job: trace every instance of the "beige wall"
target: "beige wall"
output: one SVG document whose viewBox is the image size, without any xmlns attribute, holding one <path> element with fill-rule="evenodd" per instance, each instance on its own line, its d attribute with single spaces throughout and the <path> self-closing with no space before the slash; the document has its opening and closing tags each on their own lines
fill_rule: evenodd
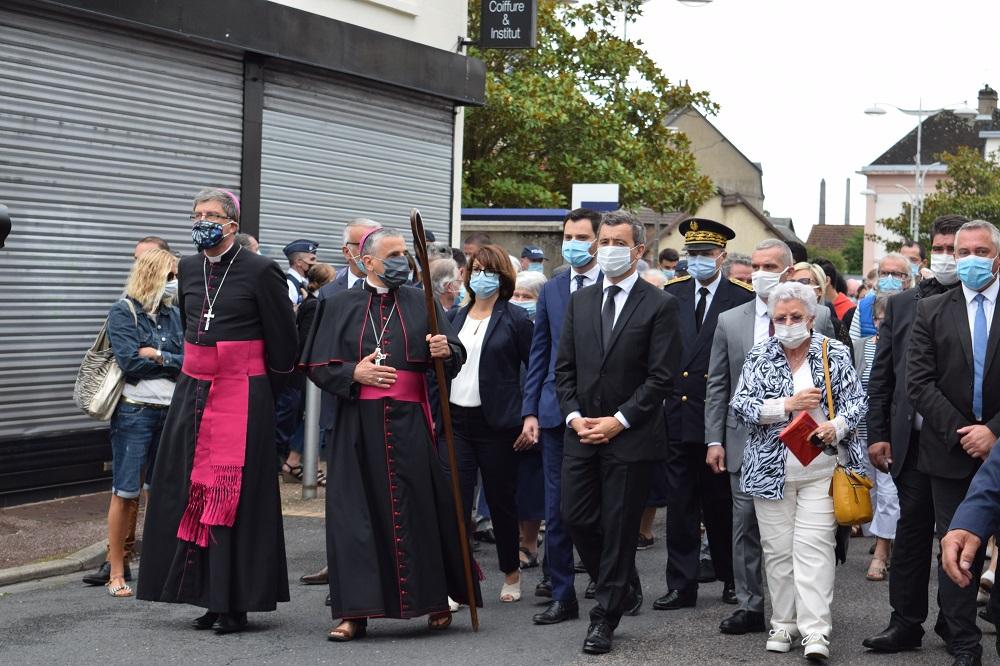
<svg viewBox="0 0 1000 666">
<path fill-rule="evenodd" d="M 444 50 L 455 51 L 459 35 L 465 35 L 467 28 L 467 0 L 270 0 L 315 14 L 339 20 Z"/>
<path fill-rule="evenodd" d="M 726 225 L 736 233 L 735 238 L 727 244 L 727 251 L 749 254 L 760 241 L 769 238 L 779 238 L 783 240 L 780 235 L 773 233 L 744 205 L 722 206 L 720 196 L 715 196 L 700 207 L 694 216 L 712 219 Z M 683 237 L 676 228 L 661 237 L 660 250 L 670 247 L 682 251 L 684 242 Z"/>
<path fill-rule="evenodd" d="M 700 171 L 711 178 L 716 187 L 740 193 L 759 209 L 763 210 L 764 199 L 761 173 L 707 120 L 696 111 L 690 110 L 671 124 L 683 131 L 690 141 L 690 147 Z"/>
</svg>

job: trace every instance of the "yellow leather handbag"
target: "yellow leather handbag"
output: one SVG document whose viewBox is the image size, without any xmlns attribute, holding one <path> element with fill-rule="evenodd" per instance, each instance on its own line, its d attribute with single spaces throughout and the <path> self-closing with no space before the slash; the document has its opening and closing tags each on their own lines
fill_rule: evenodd
<svg viewBox="0 0 1000 666">
<path fill-rule="evenodd" d="M 858 525 L 870 522 L 874 516 L 870 493 L 873 483 L 870 479 L 852 472 L 838 460 L 831 482 L 830 493 L 833 499 L 835 517 L 838 524 L 842 526 Z M 828 339 L 823 339 L 822 354 L 825 386 L 830 421 L 835 417 L 828 352 Z"/>
</svg>

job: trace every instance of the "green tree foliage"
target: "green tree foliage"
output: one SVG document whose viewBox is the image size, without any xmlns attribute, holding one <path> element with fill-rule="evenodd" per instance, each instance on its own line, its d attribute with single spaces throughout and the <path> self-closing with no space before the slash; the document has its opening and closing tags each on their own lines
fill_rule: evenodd
<svg viewBox="0 0 1000 666">
<path fill-rule="evenodd" d="M 564 0 L 538 0 L 538 48 L 523 50 L 480 50 L 471 46 L 469 53 L 487 63 L 486 106 L 466 110 L 464 145 L 463 205 L 477 207 L 567 207 L 573 183 L 619 183 L 621 204 L 627 207 L 647 206 L 659 211 L 693 211 L 713 194 L 713 184 L 698 172 L 685 135 L 669 131 L 664 120 L 673 112 L 693 105 L 710 114 L 717 110 L 705 92 L 695 92 L 686 84 L 672 84 L 643 49 L 641 42 L 623 39 L 623 16 L 632 24 L 642 11 L 642 0 L 598 0 L 571 3 Z M 479 34 L 480 0 L 470 0 L 470 36 Z"/>
<path fill-rule="evenodd" d="M 977 148 L 959 147 L 955 154 L 943 153 L 936 157 L 947 165 L 947 177 L 939 183 L 937 190 L 924 198 L 924 205 L 919 224 L 918 240 L 929 254 L 933 219 L 945 214 L 960 214 L 972 219 L 981 219 L 996 224 L 1000 221 L 1000 166 L 994 156 L 984 157 Z M 902 245 L 901 239 L 910 236 L 910 204 L 906 203 L 899 216 L 878 221 L 891 235 L 874 238 L 885 243 L 888 250 L 897 251 Z"/>
<path fill-rule="evenodd" d="M 807 245 L 806 247 L 808 256 L 811 262 L 817 259 L 827 259 L 833 264 L 839 273 L 843 273 L 848 272 L 848 266 L 846 261 L 841 252 L 815 245 Z"/>
<path fill-rule="evenodd" d="M 846 272 L 854 274 L 861 274 L 863 269 L 863 258 L 864 236 L 863 229 L 859 227 L 845 241 L 841 251 L 846 267 Z"/>
</svg>

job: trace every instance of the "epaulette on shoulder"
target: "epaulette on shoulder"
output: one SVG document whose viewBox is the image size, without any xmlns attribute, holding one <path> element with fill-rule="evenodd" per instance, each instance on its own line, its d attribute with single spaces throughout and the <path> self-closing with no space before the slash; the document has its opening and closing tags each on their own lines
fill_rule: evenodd
<svg viewBox="0 0 1000 666">
<path fill-rule="evenodd" d="M 668 286 L 677 283 L 690 280 L 692 275 L 688 274 L 687 275 L 677 276 L 667 281 L 666 284 Z"/>
<path fill-rule="evenodd" d="M 735 285 L 745 289 L 748 291 L 753 292 L 754 290 L 751 284 L 745 282 L 741 280 L 734 278 L 729 278 L 730 282 Z"/>
</svg>

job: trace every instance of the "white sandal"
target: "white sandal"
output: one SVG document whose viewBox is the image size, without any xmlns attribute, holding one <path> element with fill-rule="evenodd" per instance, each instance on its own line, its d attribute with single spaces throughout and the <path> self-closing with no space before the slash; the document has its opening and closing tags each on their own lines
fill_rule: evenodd
<svg viewBox="0 0 1000 666">
<path fill-rule="evenodd" d="M 511 603 L 520 601 L 521 597 L 521 583 L 520 578 L 516 583 L 510 584 L 505 583 L 502 587 L 500 595 L 500 601 L 504 603 Z"/>
</svg>

